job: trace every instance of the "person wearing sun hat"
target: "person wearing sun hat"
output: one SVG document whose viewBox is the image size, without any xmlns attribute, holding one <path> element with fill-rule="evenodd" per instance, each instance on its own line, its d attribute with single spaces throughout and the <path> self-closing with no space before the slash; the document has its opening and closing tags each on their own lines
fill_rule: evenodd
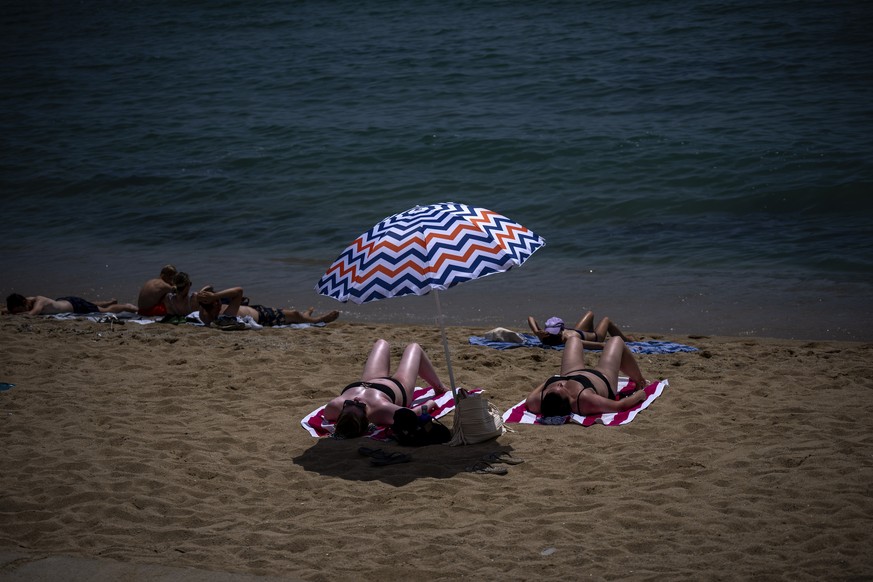
<svg viewBox="0 0 873 582">
<path fill-rule="evenodd" d="M 564 321 L 559 317 L 554 316 L 547 319 L 542 330 L 533 316 L 528 316 L 528 325 L 533 332 L 544 345 L 552 346 L 565 344 L 569 336 L 578 336 L 583 342 L 583 347 L 589 349 L 602 349 L 608 336 L 617 336 L 626 341 L 633 341 L 624 334 L 608 317 L 604 317 L 595 327 L 593 323 L 595 315 L 589 309 L 573 328 L 566 328 Z"/>
</svg>

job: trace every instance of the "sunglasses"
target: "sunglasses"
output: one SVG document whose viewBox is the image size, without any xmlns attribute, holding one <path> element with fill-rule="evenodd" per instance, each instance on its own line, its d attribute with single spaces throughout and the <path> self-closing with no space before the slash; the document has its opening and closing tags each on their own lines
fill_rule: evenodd
<svg viewBox="0 0 873 582">
<path fill-rule="evenodd" d="M 343 407 L 350 406 L 354 406 L 362 410 L 366 410 L 366 405 L 363 403 L 358 401 L 352 400 L 345 400 L 343 406 Z"/>
</svg>

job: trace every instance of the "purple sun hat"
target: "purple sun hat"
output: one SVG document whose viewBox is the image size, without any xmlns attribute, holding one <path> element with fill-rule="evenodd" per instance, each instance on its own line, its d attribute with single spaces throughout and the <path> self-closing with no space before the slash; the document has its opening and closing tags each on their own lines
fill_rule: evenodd
<svg viewBox="0 0 873 582">
<path fill-rule="evenodd" d="M 558 317 L 552 317 L 545 321 L 545 326 L 544 331 L 549 334 L 556 335 L 560 334 L 564 329 L 564 323 L 562 319 Z"/>
</svg>

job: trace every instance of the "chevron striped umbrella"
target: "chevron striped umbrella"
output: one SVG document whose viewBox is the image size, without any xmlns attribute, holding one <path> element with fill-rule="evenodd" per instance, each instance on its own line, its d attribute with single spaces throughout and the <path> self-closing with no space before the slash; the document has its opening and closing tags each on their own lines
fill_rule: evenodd
<svg viewBox="0 0 873 582">
<path fill-rule="evenodd" d="M 445 290 L 455 285 L 509 269 L 525 262 L 530 255 L 545 244 L 545 240 L 528 229 L 502 215 L 487 209 L 448 202 L 416 207 L 384 219 L 352 242 L 329 268 L 316 285 L 317 292 L 343 302 L 349 301 L 359 304 L 381 299 L 412 294 L 422 295 L 432 291 Z M 438 293 L 434 292 L 453 392 L 455 387 L 440 309 Z"/>
</svg>

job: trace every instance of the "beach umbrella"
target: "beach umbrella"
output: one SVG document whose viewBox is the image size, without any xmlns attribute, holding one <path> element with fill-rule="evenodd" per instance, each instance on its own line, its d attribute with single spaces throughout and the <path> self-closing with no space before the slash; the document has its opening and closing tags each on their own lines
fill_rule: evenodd
<svg viewBox="0 0 873 582">
<path fill-rule="evenodd" d="M 317 292 L 341 301 L 359 304 L 382 299 L 413 294 L 423 295 L 433 291 L 453 396 L 458 400 L 439 299 L 439 292 L 461 283 L 508 270 L 525 262 L 530 255 L 545 244 L 545 240 L 530 230 L 502 215 L 487 209 L 450 202 L 415 207 L 384 219 L 352 242 L 328 269 L 316 285 Z"/>
</svg>

